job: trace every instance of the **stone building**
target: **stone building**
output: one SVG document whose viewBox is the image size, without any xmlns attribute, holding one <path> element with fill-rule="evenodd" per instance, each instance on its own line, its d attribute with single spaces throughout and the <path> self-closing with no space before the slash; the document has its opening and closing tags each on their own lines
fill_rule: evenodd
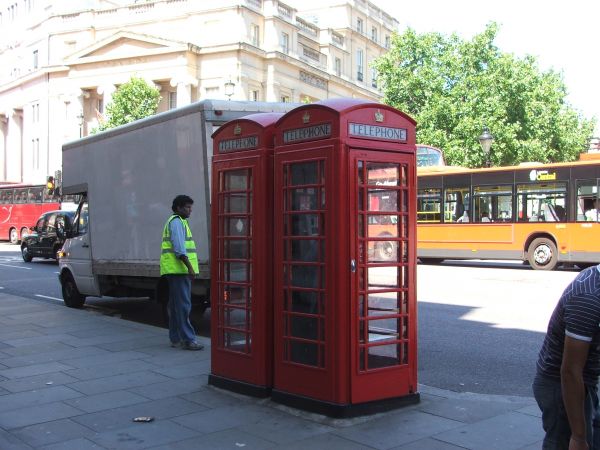
<svg viewBox="0 0 600 450">
<path fill-rule="evenodd" d="M 343 96 L 378 100 L 382 96 L 377 87 L 377 75 L 369 64 L 389 47 L 392 33 L 398 29 L 398 22 L 372 3 L 365 0 L 322 0 L 316 9 L 297 9 L 278 0 L 76 0 L 6 0 L 0 7 L 0 182 L 44 183 L 46 176 L 61 168 L 61 147 L 63 143 L 87 135 L 97 124 L 117 87 L 135 75 L 143 78 L 160 89 L 162 111 L 206 98 L 229 98 L 237 100 L 303 102 Z"/>
</svg>

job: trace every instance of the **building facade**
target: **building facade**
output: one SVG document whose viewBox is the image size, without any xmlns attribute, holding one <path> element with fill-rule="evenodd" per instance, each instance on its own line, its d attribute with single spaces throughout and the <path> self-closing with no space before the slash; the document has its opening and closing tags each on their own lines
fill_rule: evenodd
<svg viewBox="0 0 600 450">
<path fill-rule="evenodd" d="M 97 124 L 117 87 L 136 75 L 157 86 L 161 93 L 160 112 L 206 98 L 229 98 L 237 100 L 304 102 L 336 97 L 358 97 L 377 101 L 382 97 L 377 85 L 377 76 L 369 63 L 387 50 L 392 35 L 398 28 L 398 22 L 367 0 L 323 0 L 318 8 L 300 10 L 278 0 L 157 0 L 153 1 L 65 0 L 6 0 L 0 10 L 0 182 L 44 183 L 45 177 L 61 167 L 61 147 L 63 143 L 88 135 Z"/>
</svg>

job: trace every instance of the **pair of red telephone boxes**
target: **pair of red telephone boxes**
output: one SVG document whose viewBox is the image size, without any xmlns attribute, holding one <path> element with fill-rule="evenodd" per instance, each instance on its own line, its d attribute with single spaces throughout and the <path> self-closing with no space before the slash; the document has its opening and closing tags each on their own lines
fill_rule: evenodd
<svg viewBox="0 0 600 450">
<path fill-rule="evenodd" d="M 275 401 L 336 417 L 348 417 L 417 402 L 416 287 L 416 167 L 415 122 L 408 115 L 384 105 L 352 99 L 335 99 L 299 107 L 285 114 L 269 113 L 252 115 L 227 123 L 213 134 L 214 150 L 212 173 L 211 239 L 211 372 L 209 384 L 257 396 L 271 396 Z"/>
</svg>

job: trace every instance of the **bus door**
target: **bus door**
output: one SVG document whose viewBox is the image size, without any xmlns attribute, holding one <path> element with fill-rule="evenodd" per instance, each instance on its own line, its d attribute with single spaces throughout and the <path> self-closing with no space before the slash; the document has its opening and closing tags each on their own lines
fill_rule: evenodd
<svg viewBox="0 0 600 450">
<path fill-rule="evenodd" d="M 600 203 L 600 179 L 587 179 L 585 180 L 577 180 L 576 185 L 576 199 L 574 207 L 575 220 L 577 223 L 570 234 L 570 252 L 572 261 L 581 262 L 596 263 L 600 262 L 600 243 L 597 238 L 600 227 L 599 221 Z"/>
</svg>

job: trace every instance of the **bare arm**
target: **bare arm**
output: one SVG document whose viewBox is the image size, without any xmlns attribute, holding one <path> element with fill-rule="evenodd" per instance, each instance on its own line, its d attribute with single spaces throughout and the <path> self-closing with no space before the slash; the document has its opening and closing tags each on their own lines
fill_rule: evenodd
<svg viewBox="0 0 600 450">
<path fill-rule="evenodd" d="M 570 449 L 587 449 L 586 436 L 586 426 L 584 409 L 585 391 L 585 387 L 583 379 L 583 370 L 587 359 L 590 343 L 585 341 L 580 340 L 565 336 L 565 339 L 561 372 L 562 396 L 569 423 L 571 430 L 571 436 Z"/>
</svg>

